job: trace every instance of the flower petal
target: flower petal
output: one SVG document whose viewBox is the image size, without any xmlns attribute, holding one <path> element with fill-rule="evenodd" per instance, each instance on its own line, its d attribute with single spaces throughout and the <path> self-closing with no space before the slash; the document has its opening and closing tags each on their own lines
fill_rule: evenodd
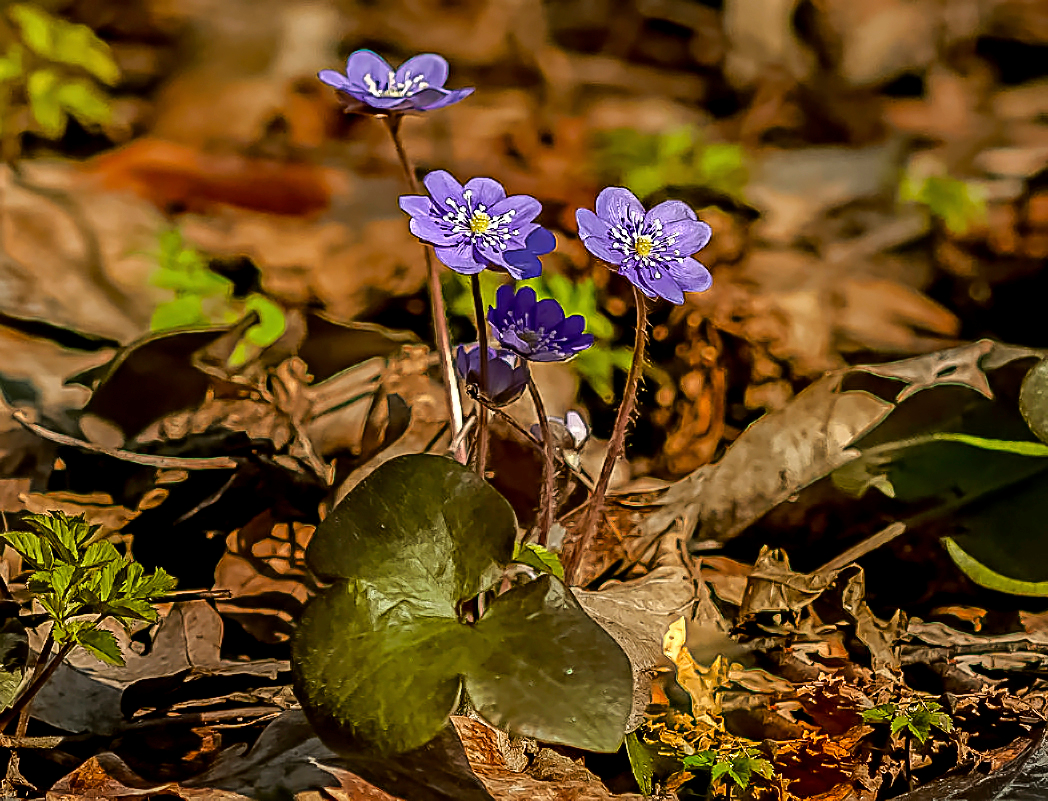
<svg viewBox="0 0 1048 801">
<path fill-rule="evenodd" d="M 502 345 L 522 357 L 527 358 L 531 355 L 532 347 L 518 336 L 516 332 L 511 329 L 502 331 L 498 331 L 496 335 Z"/>
<path fill-rule="evenodd" d="M 457 272 L 468 275 L 482 272 L 488 266 L 475 258 L 474 248 L 471 243 L 467 240 L 455 246 L 436 246 L 434 249 L 438 259 L 447 266 Z"/>
<path fill-rule="evenodd" d="M 512 284 L 504 284 L 499 286 L 496 292 L 495 305 L 488 308 L 488 312 L 486 318 L 490 324 L 498 328 L 504 327 L 507 322 L 507 312 L 513 310 L 513 302 L 514 296 Z"/>
<path fill-rule="evenodd" d="M 598 217 L 608 223 L 613 224 L 633 219 L 640 220 L 644 217 L 645 212 L 642 204 L 629 190 L 621 187 L 606 187 L 598 196 L 596 202 L 596 213 Z"/>
<path fill-rule="evenodd" d="M 462 234 L 452 233 L 445 227 L 431 217 L 426 216 L 412 217 L 409 223 L 409 231 L 421 240 L 439 246 L 451 246 L 459 244 L 464 238 Z"/>
<path fill-rule="evenodd" d="M 671 249 L 682 257 L 686 257 L 702 249 L 710 240 L 712 231 L 709 225 L 700 221 L 683 220 L 663 225 L 663 235 L 676 237 Z"/>
<path fill-rule="evenodd" d="M 553 251 L 556 246 L 556 238 L 554 234 L 548 230 L 540 226 L 536 226 L 534 230 L 529 231 L 526 235 L 525 248 L 536 255 L 544 255 Z M 524 230 L 523 224 L 520 229 Z"/>
<path fill-rule="evenodd" d="M 577 209 L 576 218 L 581 238 L 584 245 L 595 257 L 617 267 L 624 258 L 624 254 L 611 247 L 610 226 L 588 209 Z"/>
<path fill-rule="evenodd" d="M 632 284 L 643 292 L 648 298 L 655 298 L 658 296 L 656 292 L 650 288 L 647 284 L 642 281 L 635 265 L 627 263 L 618 266 L 618 273 Z"/>
<path fill-rule="evenodd" d="M 507 197 L 492 205 L 489 212 L 492 216 L 505 214 L 511 211 L 514 212 L 511 225 L 518 225 L 530 222 L 541 212 L 541 205 L 539 201 L 529 195 L 516 195 Z"/>
<path fill-rule="evenodd" d="M 406 97 L 400 98 L 405 104 L 405 108 L 417 111 L 424 111 L 436 106 L 444 98 L 448 91 L 441 88 L 426 88 Z"/>
<path fill-rule="evenodd" d="M 586 325 L 586 321 L 583 315 L 576 314 L 567 317 L 559 326 L 557 332 L 558 335 L 568 340 L 574 340 L 582 335 Z"/>
<path fill-rule="evenodd" d="M 397 69 L 395 75 L 396 80 L 401 83 L 412 77 L 421 75 L 430 87 L 442 88 L 447 78 L 449 70 L 447 61 L 440 55 L 429 53 L 413 56 Z"/>
<path fill-rule="evenodd" d="M 461 344 L 457 346 L 455 357 L 455 366 L 457 374 L 464 380 L 467 378 L 469 369 L 469 352 L 466 345 Z M 475 349 L 477 345 L 472 346 Z"/>
<path fill-rule="evenodd" d="M 426 111 L 433 110 L 447 106 L 460 101 L 474 92 L 475 88 L 470 87 L 466 88 L 453 90 L 441 90 L 446 93 L 441 97 L 431 102 L 427 99 L 423 101 L 417 100 L 425 93 L 419 93 L 416 97 L 416 107 L 421 111 Z"/>
<path fill-rule="evenodd" d="M 429 197 L 421 195 L 401 195 L 398 201 L 400 208 L 408 214 L 414 217 L 423 216 L 432 216 L 434 209 L 433 203 Z"/>
<path fill-rule="evenodd" d="M 697 220 L 697 216 L 693 209 L 684 202 L 675 200 L 667 200 L 657 205 L 647 212 L 644 218 L 645 228 L 657 219 L 664 225 L 681 220 Z"/>
<path fill-rule="evenodd" d="M 346 75 L 335 70 L 327 69 L 319 72 L 317 77 L 324 83 L 337 89 L 344 91 L 348 91 L 352 86 Z"/>
<path fill-rule="evenodd" d="M 580 415 L 573 410 L 569 410 L 566 414 L 564 420 L 564 425 L 570 434 L 577 450 L 583 444 L 588 437 L 589 433 L 589 429 Z"/>
<path fill-rule="evenodd" d="M 464 190 L 472 191 L 474 207 L 481 204 L 490 209 L 496 204 L 506 198 L 506 193 L 501 184 L 490 178 L 479 177 L 470 179 L 465 185 Z"/>
<path fill-rule="evenodd" d="M 422 181 L 424 185 L 437 205 L 442 214 L 449 208 L 447 200 L 452 199 L 458 204 L 463 203 L 463 188 L 451 174 L 444 170 L 437 170 L 427 174 Z"/>
<path fill-rule="evenodd" d="M 505 252 L 495 247 L 493 247 L 481 241 L 476 241 L 473 246 L 476 258 L 484 260 L 490 266 L 496 266 L 508 270 L 508 266 L 505 260 Z"/>
<path fill-rule="evenodd" d="M 360 49 L 351 54 L 347 60 L 346 73 L 348 79 L 354 88 L 366 89 L 365 76 L 370 76 L 378 88 L 383 89 L 388 87 L 389 74 L 393 71 L 391 66 L 378 54 L 368 49 Z"/>
<path fill-rule="evenodd" d="M 569 344 L 569 348 L 573 354 L 580 352 L 587 349 L 593 345 L 595 338 L 592 334 L 582 333 L 573 338 Z"/>
<path fill-rule="evenodd" d="M 515 294 L 514 301 L 515 309 L 518 319 L 523 320 L 528 327 L 533 327 L 534 323 L 534 315 L 538 304 L 535 290 L 530 287 L 523 287 Z"/>
<path fill-rule="evenodd" d="M 702 292 L 708 290 L 712 284 L 712 277 L 708 269 L 695 259 L 688 257 L 683 259 L 679 263 L 671 263 L 667 265 L 670 274 L 683 291 L 690 292 Z"/>
<path fill-rule="evenodd" d="M 542 329 L 549 332 L 564 321 L 565 317 L 563 309 L 555 299 L 545 299 L 538 302 L 535 306 L 529 327 L 537 330 Z"/>
<path fill-rule="evenodd" d="M 638 286 L 643 290 L 648 289 L 657 296 L 677 305 L 683 303 L 684 298 L 682 290 L 667 269 L 659 272 L 657 278 L 653 277 L 657 274 L 650 270 L 638 270 Z M 654 296 L 646 292 L 650 298 Z"/>
<path fill-rule="evenodd" d="M 504 255 L 505 269 L 517 280 L 525 280 L 541 276 L 542 268 L 540 260 L 531 250 L 523 249 L 514 251 L 506 251 Z"/>
<path fill-rule="evenodd" d="M 352 95 L 373 108 L 385 111 L 399 111 L 411 108 L 410 99 L 398 97 L 376 97 L 365 91 L 358 88 L 352 88 Z"/>
</svg>

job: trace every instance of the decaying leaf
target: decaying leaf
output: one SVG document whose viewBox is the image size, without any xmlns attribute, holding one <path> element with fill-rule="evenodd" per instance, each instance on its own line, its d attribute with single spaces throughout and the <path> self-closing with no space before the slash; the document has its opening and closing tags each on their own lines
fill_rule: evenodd
<svg viewBox="0 0 1048 801">
<path fill-rule="evenodd" d="M 701 468 L 670 487 L 655 503 L 662 508 L 639 525 L 641 534 L 665 530 L 672 521 L 683 520 L 689 526 L 693 519 L 704 538 L 729 540 L 771 510 L 817 480 L 861 457 L 855 445 L 865 435 L 877 431 L 902 401 L 923 390 L 958 386 L 974 390 L 984 398 L 990 390 L 986 373 L 1037 355 L 1037 351 L 1000 345 L 983 340 L 973 344 L 893 363 L 858 367 L 829 374 L 812 384 L 781 410 L 766 414 L 744 432 L 719 462 Z M 861 373 L 871 373 L 901 384 L 886 400 L 868 390 L 850 388 Z"/>
</svg>

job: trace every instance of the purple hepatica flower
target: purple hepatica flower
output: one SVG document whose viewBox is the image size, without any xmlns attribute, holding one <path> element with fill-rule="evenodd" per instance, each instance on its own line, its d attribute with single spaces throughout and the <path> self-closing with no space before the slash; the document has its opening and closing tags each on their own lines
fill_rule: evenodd
<svg viewBox="0 0 1048 801">
<path fill-rule="evenodd" d="M 463 187 L 447 171 L 439 170 L 428 174 L 423 181 L 430 196 L 405 195 L 400 197 L 400 207 L 411 216 L 410 229 L 418 238 L 433 245 L 437 256 L 445 265 L 462 274 L 476 274 L 489 267 L 502 268 L 518 279 L 537 276 L 541 270 L 537 256 L 554 249 L 554 235 L 532 222 L 542 208 L 537 199 L 524 195 L 507 197 L 502 185 L 489 178 L 473 178 Z"/>
<path fill-rule="evenodd" d="M 708 269 L 690 256 L 708 243 L 711 235 L 710 226 L 698 220 L 694 211 L 681 201 L 665 201 L 646 212 L 642 204 L 629 190 L 619 187 L 607 187 L 599 194 L 596 203 L 596 214 L 586 208 L 577 210 L 577 221 L 582 242 L 592 254 L 611 265 L 650 298 L 661 297 L 675 304 L 683 303 L 683 292 L 701 292 L 711 287 L 712 279 Z"/>
<path fill-rule="evenodd" d="M 537 301 L 535 290 L 525 286 L 515 293 L 512 286 L 507 284 L 499 287 L 496 296 L 496 305 L 489 308 L 487 318 L 501 344 L 526 360 L 544 362 L 566 360 L 593 344 L 594 336 L 584 333 L 585 319 L 580 315 L 565 316 L 564 310 L 556 300 L 548 299 Z"/>
<path fill-rule="evenodd" d="M 345 74 L 332 70 L 323 70 L 317 74 L 320 80 L 347 95 L 353 102 L 347 106 L 347 111 L 384 115 L 396 113 L 431 111 L 457 102 L 473 92 L 473 88 L 449 90 L 443 86 L 448 74 L 448 64 L 444 58 L 435 54 L 422 54 L 413 57 L 395 70 L 381 57 L 369 49 L 356 50 L 348 59 Z"/>
<path fill-rule="evenodd" d="M 492 406 L 505 406 L 520 397 L 527 385 L 530 375 L 527 364 L 512 352 L 488 347 L 487 388 L 481 394 Z M 467 345 L 459 345 L 456 354 L 456 371 L 469 387 L 479 390 L 481 381 L 479 344 Z"/>
</svg>

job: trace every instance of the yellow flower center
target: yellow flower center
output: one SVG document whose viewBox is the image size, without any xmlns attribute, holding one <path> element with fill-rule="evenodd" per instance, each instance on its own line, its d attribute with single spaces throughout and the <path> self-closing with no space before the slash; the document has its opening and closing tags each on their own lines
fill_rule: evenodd
<svg viewBox="0 0 1048 801">
<path fill-rule="evenodd" d="M 641 258 L 647 257 L 651 252 L 653 248 L 653 241 L 652 237 L 645 235 L 638 236 L 634 244 L 635 253 Z"/>
<path fill-rule="evenodd" d="M 469 222 L 471 234 L 482 234 L 487 231 L 491 224 L 491 217 L 487 213 L 478 210 L 473 212 Z"/>
</svg>

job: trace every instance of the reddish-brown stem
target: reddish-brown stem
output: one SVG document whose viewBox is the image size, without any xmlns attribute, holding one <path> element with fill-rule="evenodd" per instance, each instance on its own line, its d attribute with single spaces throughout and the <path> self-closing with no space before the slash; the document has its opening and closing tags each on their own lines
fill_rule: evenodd
<svg viewBox="0 0 1048 801">
<path fill-rule="evenodd" d="M 482 395 L 489 392 L 488 381 L 488 351 L 487 320 L 484 312 L 479 275 L 475 274 L 471 276 L 471 285 L 474 304 L 476 326 L 478 338 L 480 385 Z M 482 404 L 478 403 L 477 408 L 478 420 L 476 465 L 478 474 L 483 478 L 485 477 L 488 445 L 488 415 L 487 408 Z"/>
<path fill-rule="evenodd" d="M 554 458 L 554 448 L 548 418 L 537 385 L 529 373 L 528 388 L 532 398 L 538 418 L 543 444 L 544 463 L 543 468 L 543 488 L 541 500 L 541 509 L 538 538 L 538 544 L 546 546 L 553 519 L 555 507 L 556 486 L 556 478 Z"/>
<path fill-rule="evenodd" d="M 11 720 L 20 715 L 23 709 L 27 708 L 43 686 L 77 643 L 71 641 L 64 644 L 56 654 L 39 672 L 35 671 L 32 680 L 25 690 L 0 716 L 0 731 L 4 730 L 10 724 Z"/>
<path fill-rule="evenodd" d="M 598 480 L 590 496 L 585 514 L 575 536 L 567 543 L 564 558 L 566 580 L 568 584 L 576 583 L 583 555 L 594 535 L 601 519 L 607 490 L 616 461 L 624 451 L 626 431 L 636 402 L 636 396 L 643 365 L 646 338 L 647 318 L 646 297 L 634 286 L 634 294 L 637 313 L 636 333 L 632 360 L 628 375 L 623 399 L 618 411 L 606 454 Z"/>
<path fill-rule="evenodd" d="M 49 631 L 47 635 L 36 660 L 31 678 L 30 685 L 40 677 L 44 669 L 54 644 L 53 631 Z M 19 766 L 19 755 L 17 749 L 12 748 L 6 773 L 6 781 L 8 786 L 12 786 L 20 775 Z M 28 726 L 30 707 L 28 703 L 21 709 L 19 714 L 14 737 L 18 740 L 22 740 L 25 736 Z"/>
<path fill-rule="evenodd" d="M 450 419 L 451 442 L 455 442 L 463 426 L 462 404 L 454 369 L 453 357 L 445 307 L 438 270 L 428 246 L 423 245 L 428 281 L 428 288 L 436 346 L 439 354 L 441 371 Z M 410 189 L 416 194 L 422 194 L 410 161 L 404 148 L 399 132 L 402 115 L 394 114 L 384 118 Z M 454 454 L 456 460 L 464 464 L 467 459 L 466 443 L 462 439 Z"/>
</svg>

